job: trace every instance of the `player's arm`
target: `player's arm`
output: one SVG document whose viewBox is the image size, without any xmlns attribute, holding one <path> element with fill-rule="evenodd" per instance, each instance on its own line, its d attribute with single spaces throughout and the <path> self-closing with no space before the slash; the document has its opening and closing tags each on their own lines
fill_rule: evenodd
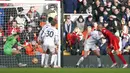
<svg viewBox="0 0 130 73">
<path fill-rule="evenodd" d="M 41 39 L 43 33 L 44 33 L 43 29 L 42 29 L 39 34 L 38 37 L 38 41 L 37 39 L 38 42 L 41 41 L 42 37 Z"/>
<path fill-rule="evenodd" d="M 27 45 L 22 44 L 19 42 L 17 42 L 18 48 L 19 49 L 23 49 L 21 48 L 26 49 L 27 47 Z"/>
<path fill-rule="evenodd" d="M 96 44 L 97 46 L 100 42 L 101 43 L 102 38 L 101 34 L 102 35 L 100 32 L 97 31 L 93 32 L 93 33 L 92 37 L 97 41 Z"/>
<path fill-rule="evenodd" d="M 47 31 L 47 29 L 45 29 L 43 33 L 41 35 L 42 39 L 40 40 L 42 41 L 46 35 Z"/>
</svg>

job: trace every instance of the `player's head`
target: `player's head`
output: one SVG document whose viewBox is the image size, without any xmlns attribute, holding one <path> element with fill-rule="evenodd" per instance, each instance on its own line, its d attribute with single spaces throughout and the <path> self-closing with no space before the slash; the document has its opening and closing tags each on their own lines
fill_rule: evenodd
<svg viewBox="0 0 130 73">
<path fill-rule="evenodd" d="M 54 20 L 52 21 L 51 22 L 51 26 L 55 26 L 56 25 L 56 21 Z"/>
<path fill-rule="evenodd" d="M 48 20 L 48 21 L 50 24 L 52 20 L 53 22 L 53 18 L 51 17 L 49 17 Z"/>
<path fill-rule="evenodd" d="M 99 24 L 97 29 L 100 31 L 102 30 L 103 26 L 104 25 Z"/>
</svg>

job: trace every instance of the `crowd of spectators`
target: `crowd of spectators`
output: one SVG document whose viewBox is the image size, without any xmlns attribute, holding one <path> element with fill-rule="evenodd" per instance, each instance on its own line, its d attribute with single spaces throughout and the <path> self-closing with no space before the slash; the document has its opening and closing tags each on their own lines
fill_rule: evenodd
<svg viewBox="0 0 130 73">
<path fill-rule="evenodd" d="M 75 28 L 79 28 L 83 35 L 85 35 L 86 29 L 89 25 L 90 26 L 93 28 L 97 28 L 97 25 L 102 25 L 109 30 L 114 34 L 120 38 L 120 48 L 124 55 L 125 54 L 130 54 L 130 20 L 130 0 L 63 0 L 64 11 L 65 12 L 63 13 L 68 14 L 64 16 L 65 22 L 64 20 L 63 30 L 63 34 L 64 42 L 62 42 L 66 45 L 64 47 L 65 51 L 70 52 L 70 54 L 75 55 L 79 54 L 80 53 L 76 53 L 80 50 L 82 51 L 83 46 L 79 45 L 81 46 L 74 48 L 75 44 L 80 43 L 78 42 L 76 43 L 70 47 L 69 45 L 68 47 L 68 43 L 67 36 L 70 32 L 71 33 L 75 32 Z M 106 44 L 107 39 L 101 39 L 102 43 L 101 43 L 98 45 L 100 49 L 101 54 L 105 55 L 107 54 L 106 52 L 107 42 Z M 75 18 L 75 20 L 71 20 L 71 14 L 80 14 L 79 17 Z M 82 13 L 87 15 L 87 17 L 83 17 Z M 73 49 L 75 49 L 75 53 L 73 53 Z M 81 52 L 80 54 L 81 55 Z"/>
</svg>

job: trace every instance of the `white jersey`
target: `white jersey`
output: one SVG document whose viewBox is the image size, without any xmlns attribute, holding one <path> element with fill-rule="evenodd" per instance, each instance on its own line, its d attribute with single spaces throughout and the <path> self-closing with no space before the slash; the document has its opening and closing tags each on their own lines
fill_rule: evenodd
<svg viewBox="0 0 130 73">
<path fill-rule="evenodd" d="M 54 27 L 50 26 L 52 27 L 49 27 L 45 29 L 43 34 L 42 35 L 43 38 L 42 39 L 44 43 L 43 44 L 43 45 L 54 46 L 57 44 L 58 44 L 59 39 L 58 38 L 58 30 Z"/>
<path fill-rule="evenodd" d="M 85 44 L 96 44 L 99 39 L 101 38 L 99 33 L 101 33 L 95 30 L 93 31 L 89 34 L 90 37 L 89 38 L 85 40 Z"/>
<path fill-rule="evenodd" d="M 97 42 L 100 38 L 99 32 L 95 30 L 93 31 L 89 34 L 91 36 L 89 38 L 85 40 L 84 45 L 84 49 L 85 51 L 89 51 L 90 49 L 93 50 L 97 50 L 96 42 L 97 44 Z"/>
<path fill-rule="evenodd" d="M 43 34 L 45 29 L 51 26 L 51 24 L 49 22 L 48 24 L 44 25 L 41 30 L 38 37 L 38 40 L 42 40 L 42 34 Z"/>
</svg>

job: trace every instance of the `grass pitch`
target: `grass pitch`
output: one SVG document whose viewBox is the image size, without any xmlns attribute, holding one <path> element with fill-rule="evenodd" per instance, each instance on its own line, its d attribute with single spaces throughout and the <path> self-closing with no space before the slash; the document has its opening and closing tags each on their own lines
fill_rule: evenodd
<svg viewBox="0 0 130 73">
<path fill-rule="evenodd" d="M 56 69 L 52 68 L 0 68 L 0 73 L 130 73 L 130 69 L 128 67 L 127 69 L 115 68 L 111 69 L 107 68 L 56 68 L 58 69 L 54 68 Z"/>
</svg>

